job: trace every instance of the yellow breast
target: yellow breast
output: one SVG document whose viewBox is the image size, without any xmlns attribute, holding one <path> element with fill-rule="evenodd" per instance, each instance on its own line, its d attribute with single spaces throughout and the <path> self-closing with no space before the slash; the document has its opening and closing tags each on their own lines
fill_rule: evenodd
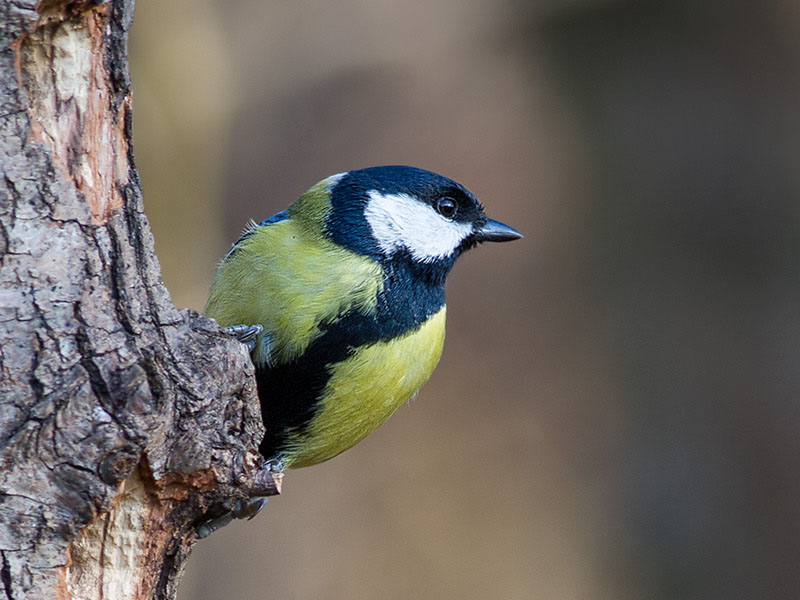
<svg viewBox="0 0 800 600">
<path fill-rule="evenodd" d="M 302 435 L 298 434 L 290 441 L 285 457 L 286 466 L 296 467 L 309 466 L 329 459 L 358 443 L 387 419 L 404 403 L 413 397 L 430 376 L 438 363 L 443 349 L 445 329 L 445 307 L 443 307 L 416 330 L 387 342 L 380 342 L 361 348 L 353 355 L 332 367 L 331 377 L 322 394 L 322 408 Z"/>
</svg>

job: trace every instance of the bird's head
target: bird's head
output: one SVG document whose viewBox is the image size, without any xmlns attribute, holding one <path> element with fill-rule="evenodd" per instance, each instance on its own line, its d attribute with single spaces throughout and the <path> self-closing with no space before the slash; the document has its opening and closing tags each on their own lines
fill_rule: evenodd
<svg viewBox="0 0 800 600">
<path fill-rule="evenodd" d="M 487 217 L 481 204 L 473 194 L 459 183 L 432 172 L 408 166 L 381 166 L 350 171 L 331 176 L 314 186 L 290 211 L 293 217 L 312 219 L 323 231 L 325 236 L 338 245 L 382 263 L 408 263 L 418 268 L 446 276 L 458 256 L 479 243 L 508 241 L 521 238 L 522 234 L 511 227 Z"/>
</svg>

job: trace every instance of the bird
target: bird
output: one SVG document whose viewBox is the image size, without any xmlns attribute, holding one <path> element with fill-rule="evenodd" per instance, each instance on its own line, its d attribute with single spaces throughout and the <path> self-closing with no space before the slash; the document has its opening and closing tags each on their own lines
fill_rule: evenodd
<svg viewBox="0 0 800 600">
<path fill-rule="evenodd" d="M 286 209 L 258 223 L 251 221 L 219 265 L 204 312 L 249 344 L 266 433 L 258 449 L 276 470 L 311 466 L 333 458 L 365 438 L 418 392 L 434 371 L 442 353 L 445 334 L 445 282 L 454 264 L 463 253 L 483 242 L 506 242 L 524 237 L 516 229 L 487 217 L 480 201 L 466 187 L 442 175 L 415 167 L 394 165 L 363 168 L 332 175 L 315 184 Z"/>
</svg>

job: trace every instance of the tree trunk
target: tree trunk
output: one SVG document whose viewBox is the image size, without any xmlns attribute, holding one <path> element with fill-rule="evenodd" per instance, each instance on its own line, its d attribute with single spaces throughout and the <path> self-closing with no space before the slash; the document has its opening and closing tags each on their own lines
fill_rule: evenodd
<svg viewBox="0 0 800 600">
<path fill-rule="evenodd" d="M 277 493 L 277 483 L 264 471 L 256 448 L 263 433 L 250 360 L 244 346 L 220 332 L 213 320 L 173 306 L 161 279 L 131 151 L 131 100 L 126 45 L 134 1 L 4 0 L 0 5 L 0 337 L 0 577 L 6 599 L 62 598 L 173 598 L 198 522 L 227 510 L 240 497 Z"/>
</svg>

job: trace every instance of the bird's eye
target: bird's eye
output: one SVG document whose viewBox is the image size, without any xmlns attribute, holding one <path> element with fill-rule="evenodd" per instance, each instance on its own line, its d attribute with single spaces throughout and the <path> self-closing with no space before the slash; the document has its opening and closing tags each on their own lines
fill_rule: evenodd
<svg viewBox="0 0 800 600">
<path fill-rule="evenodd" d="M 451 218 L 455 215 L 457 206 L 455 201 L 449 197 L 443 197 L 438 199 L 436 206 L 437 211 L 443 216 L 447 218 Z"/>
</svg>

